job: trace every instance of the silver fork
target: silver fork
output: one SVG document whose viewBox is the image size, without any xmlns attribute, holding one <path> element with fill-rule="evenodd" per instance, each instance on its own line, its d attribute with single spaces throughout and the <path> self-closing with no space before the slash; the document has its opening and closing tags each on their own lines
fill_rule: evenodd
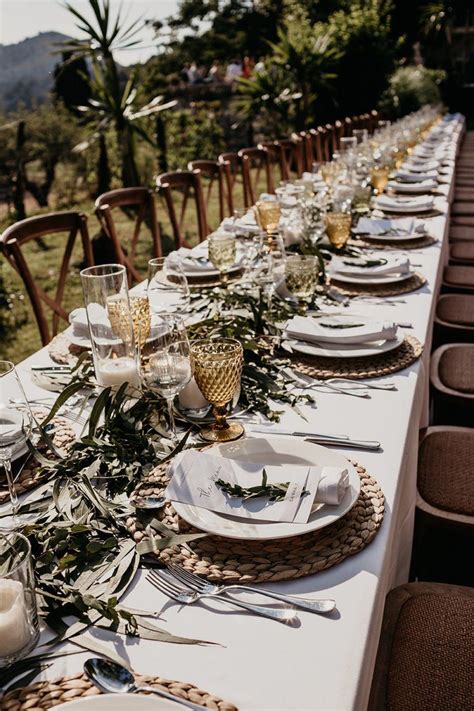
<svg viewBox="0 0 474 711">
<path fill-rule="evenodd" d="M 325 380 L 316 380 L 306 374 L 294 369 L 293 374 L 309 385 L 306 386 L 309 387 L 313 384 L 315 385 L 338 382 L 349 385 L 344 388 L 342 384 L 339 389 L 345 392 L 351 388 L 356 389 L 392 390 L 397 390 L 395 383 L 371 384 L 361 381 L 357 381 L 349 379 L 336 377 Z M 287 372 L 285 368 L 283 372 Z"/>
<path fill-rule="evenodd" d="M 320 387 L 329 389 L 339 394 L 366 399 L 370 398 L 369 393 L 358 393 L 350 392 L 344 388 L 340 388 L 331 384 L 327 384 L 327 381 L 317 380 L 303 374 L 301 374 L 296 371 L 292 371 L 291 368 L 284 368 L 282 371 L 295 382 L 296 386 L 302 389 L 308 389 L 314 387 Z"/>
<path fill-rule="evenodd" d="M 278 593 L 245 585 L 232 584 L 230 585 L 217 585 L 204 580 L 198 576 L 180 567 L 173 564 L 168 564 L 167 567 L 169 572 L 179 581 L 185 584 L 198 592 L 214 595 L 225 594 L 232 590 L 239 590 L 249 592 L 254 592 L 264 596 L 278 600 L 307 611 L 319 614 L 326 614 L 332 612 L 336 606 L 335 600 L 329 599 L 312 600 Z"/>
<path fill-rule="evenodd" d="M 197 592 L 174 581 L 167 576 L 160 575 L 158 571 L 151 570 L 146 578 L 153 586 L 170 598 L 182 604 L 187 605 L 193 604 L 202 599 L 214 598 L 228 604 L 236 606 L 264 617 L 285 623 L 292 623 L 297 617 L 295 610 L 290 607 L 276 609 L 252 604 L 241 601 L 222 598 L 210 593 L 203 593 Z"/>
</svg>

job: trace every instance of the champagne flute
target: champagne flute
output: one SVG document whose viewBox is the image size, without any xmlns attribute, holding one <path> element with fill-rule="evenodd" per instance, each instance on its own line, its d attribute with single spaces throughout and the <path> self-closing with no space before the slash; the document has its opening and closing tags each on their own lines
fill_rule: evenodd
<svg viewBox="0 0 474 711">
<path fill-rule="evenodd" d="M 228 423 L 226 419 L 226 409 L 240 386 L 243 358 L 243 348 L 238 340 L 222 338 L 220 339 L 204 339 L 193 342 L 191 347 L 194 367 L 194 376 L 197 384 L 203 395 L 213 406 L 213 414 L 216 420 L 211 427 L 201 429 L 200 436 L 203 440 L 213 442 L 222 442 L 236 440 L 244 434 L 244 428 L 239 422 Z"/>
<path fill-rule="evenodd" d="M 31 435 L 32 425 L 32 414 L 18 374 L 12 362 L 1 360 L 0 365 L 0 464 L 4 469 L 8 488 L 14 522 L 17 516 L 19 505 L 12 468 L 12 459 L 16 458 L 27 451 L 27 441 Z"/>
<path fill-rule="evenodd" d="M 165 399 L 167 403 L 170 433 L 173 441 L 177 440 L 175 420 L 173 412 L 173 403 L 175 396 L 190 382 L 192 375 L 192 369 L 190 353 L 190 347 L 184 322 L 181 318 L 170 315 L 165 315 L 156 333 L 146 344 L 142 354 L 142 379 L 145 386 Z"/>
<path fill-rule="evenodd" d="M 236 259 L 236 238 L 234 233 L 221 233 L 217 232 L 208 236 L 208 252 L 209 258 L 215 268 L 219 270 L 223 287 L 227 285 L 229 271 L 235 265 Z"/>
</svg>

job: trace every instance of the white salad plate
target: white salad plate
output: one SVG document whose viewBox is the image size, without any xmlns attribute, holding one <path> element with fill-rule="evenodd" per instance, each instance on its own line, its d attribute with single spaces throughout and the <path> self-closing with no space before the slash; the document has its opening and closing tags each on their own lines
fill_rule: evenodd
<svg viewBox="0 0 474 711">
<path fill-rule="evenodd" d="M 191 505 L 173 502 L 174 507 L 179 516 L 196 528 L 218 536 L 246 540 L 266 540 L 287 538 L 302 535 L 326 527 L 346 514 L 356 502 L 360 491 L 360 479 L 354 466 L 341 454 L 316 444 L 291 437 L 257 438 L 247 437 L 238 441 L 220 444 L 212 450 L 220 456 L 245 462 L 260 463 L 264 465 L 278 465 L 282 467 L 282 480 L 291 475 L 291 466 L 332 466 L 346 468 L 349 474 L 349 483 L 342 501 L 338 506 L 320 505 L 310 516 L 306 524 L 282 522 L 251 521 L 218 513 Z"/>
<path fill-rule="evenodd" d="M 175 711 L 181 707 L 178 704 L 155 696 L 147 696 L 139 694 L 126 694 L 102 694 L 94 696 L 89 696 L 66 702 L 54 707 L 56 711 L 98 711 L 143 711 Z"/>
</svg>

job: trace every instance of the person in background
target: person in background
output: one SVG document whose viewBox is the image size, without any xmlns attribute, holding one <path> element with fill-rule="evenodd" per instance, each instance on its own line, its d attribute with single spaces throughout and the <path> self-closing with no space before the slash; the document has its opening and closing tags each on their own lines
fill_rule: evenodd
<svg viewBox="0 0 474 711">
<path fill-rule="evenodd" d="M 219 61 L 218 60 L 214 60 L 208 74 L 208 81 L 216 83 L 221 83 L 224 81 L 225 77 L 223 69 Z"/>
<path fill-rule="evenodd" d="M 252 77 L 254 69 L 254 61 L 249 55 L 245 55 L 242 64 L 242 77 L 248 79 Z"/>
<path fill-rule="evenodd" d="M 236 79 L 242 75 L 242 65 L 238 60 L 234 58 L 227 66 L 226 75 L 225 79 L 226 83 L 232 84 Z"/>
</svg>

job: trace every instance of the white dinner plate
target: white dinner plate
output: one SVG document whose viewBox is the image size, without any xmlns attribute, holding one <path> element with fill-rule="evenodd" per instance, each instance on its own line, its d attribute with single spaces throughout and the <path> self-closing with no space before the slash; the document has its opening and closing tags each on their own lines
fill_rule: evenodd
<svg viewBox="0 0 474 711">
<path fill-rule="evenodd" d="M 319 465 L 347 468 L 349 475 L 349 484 L 341 504 L 337 506 L 322 505 L 311 514 L 306 524 L 279 522 L 257 522 L 224 515 L 191 505 L 173 502 L 176 512 L 190 524 L 199 529 L 222 537 L 250 540 L 262 540 L 287 538 L 304 534 L 327 526 L 345 515 L 353 506 L 357 500 L 360 490 L 360 479 L 354 467 L 343 455 L 299 438 L 286 437 L 262 438 L 247 437 L 238 441 L 220 444 L 212 450 L 222 456 L 232 459 L 267 465 L 282 465 L 282 476 L 290 472 L 290 466 Z"/>
<path fill-rule="evenodd" d="M 419 205 L 411 205 L 408 203 L 390 206 L 386 205 L 381 205 L 375 202 L 374 207 L 379 210 L 385 213 L 413 214 L 427 212 L 433 210 L 434 206 L 433 204 Z"/>
<path fill-rule="evenodd" d="M 385 276 L 372 276 L 374 277 L 352 276 L 329 272 L 330 279 L 335 281 L 354 284 L 377 285 L 396 283 L 404 281 L 410 278 L 415 274 L 412 270 L 407 273 L 396 276 L 392 274 L 388 274 Z"/>
<path fill-rule="evenodd" d="M 76 709 L 79 711 L 129 711 L 142 711 L 176 711 L 180 707 L 173 702 L 154 696 L 147 696 L 139 694 L 105 694 L 101 694 L 96 696 L 90 696 L 67 702 L 54 707 L 56 711 L 72 711 Z"/>
<path fill-rule="evenodd" d="M 292 339 L 287 339 L 292 351 L 314 356 L 336 358 L 344 358 L 367 357 L 381 354 L 393 350 L 401 345 L 406 335 L 398 328 L 396 338 L 391 340 L 379 340 L 365 343 L 365 344 L 332 344 L 327 343 L 319 345 L 311 343 L 307 341 L 299 341 Z M 283 341 L 283 348 L 286 341 Z"/>
<path fill-rule="evenodd" d="M 220 277 L 220 271 L 212 267 L 204 266 L 198 269 L 186 269 L 185 263 L 182 263 L 183 272 L 188 279 L 207 277 Z M 228 273 L 235 273 L 243 268 L 242 262 L 238 262 L 228 270 Z"/>
<path fill-rule="evenodd" d="M 396 234 L 398 235 L 390 234 L 382 234 L 378 235 L 372 234 L 365 234 L 361 235 L 364 240 L 370 240 L 372 239 L 378 242 L 384 241 L 382 242 L 392 243 L 418 240 L 426 237 L 428 233 L 424 232 L 415 232 L 408 234 Z"/>
</svg>

